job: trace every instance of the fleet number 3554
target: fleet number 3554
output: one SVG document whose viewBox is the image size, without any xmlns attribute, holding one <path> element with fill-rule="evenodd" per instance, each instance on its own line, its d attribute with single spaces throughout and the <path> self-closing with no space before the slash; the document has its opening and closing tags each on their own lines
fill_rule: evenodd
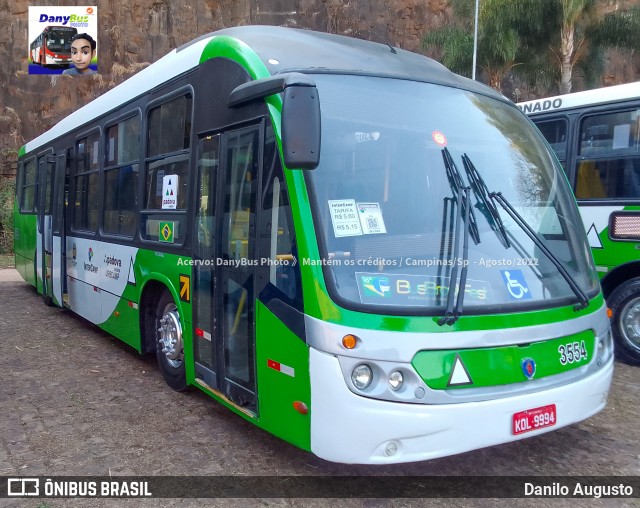
<svg viewBox="0 0 640 508">
<path fill-rule="evenodd" d="M 588 355 L 584 339 L 583 341 L 579 342 L 576 341 L 572 343 L 562 344 L 559 346 L 558 351 L 560 355 L 559 361 L 563 365 L 579 362 L 588 358 Z"/>
</svg>

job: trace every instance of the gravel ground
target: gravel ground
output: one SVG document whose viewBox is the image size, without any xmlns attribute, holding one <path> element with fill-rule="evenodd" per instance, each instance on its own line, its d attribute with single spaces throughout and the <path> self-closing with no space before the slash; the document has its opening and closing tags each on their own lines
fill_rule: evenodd
<svg viewBox="0 0 640 508">
<path fill-rule="evenodd" d="M 14 269 L 0 270 L 0 340 L 5 354 L 0 357 L 0 476 L 147 475 L 162 477 L 177 475 L 217 476 L 222 475 L 380 475 L 389 476 L 480 475 L 494 476 L 527 475 L 607 475 L 640 476 L 640 440 L 638 408 L 640 404 L 640 369 L 617 362 L 607 409 L 584 422 L 531 439 L 426 462 L 381 467 L 332 464 L 298 449 L 249 424 L 198 391 L 179 394 L 167 387 L 155 366 L 155 358 L 139 357 L 135 351 L 70 312 L 45 306 L 33 289 L 22 281 Z M 640 507 L 640 499 L 587 500 L 485 499 L 261 499 L 170 499 L 134 500 L 0 499 L 0 507 L 56 508 L 60 507 L 247 506 L 373 507 L 456 506 L 619 506 Z"/>
</svg>

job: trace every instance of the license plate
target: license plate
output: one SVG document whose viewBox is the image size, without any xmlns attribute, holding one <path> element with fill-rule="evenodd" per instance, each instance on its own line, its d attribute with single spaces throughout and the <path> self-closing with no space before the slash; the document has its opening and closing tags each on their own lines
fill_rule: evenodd
<svg viewBox="0 0 640 508">
<path fill-rule="evenodd" d="M 546 427 L 554 426 L 557 420 L 556 413 L 556 405 L 553 404 L 548 405 L 519 412 L 513 414 L 512 423 L 512 432 L 515 435 L 535 430 Z"/>
</svg>

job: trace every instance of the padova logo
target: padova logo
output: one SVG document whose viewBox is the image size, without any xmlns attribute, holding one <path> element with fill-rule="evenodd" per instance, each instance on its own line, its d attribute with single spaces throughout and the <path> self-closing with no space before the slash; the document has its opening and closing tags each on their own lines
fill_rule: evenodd
<svg viewBox="0 0 640 508">
<path fill-rule="evenodd" d="M 177 209 L 178 187 L 178 175 L 173 175 L 167 175 L 163 176 L 162 203 L 162 209 Z"/>
</svg>

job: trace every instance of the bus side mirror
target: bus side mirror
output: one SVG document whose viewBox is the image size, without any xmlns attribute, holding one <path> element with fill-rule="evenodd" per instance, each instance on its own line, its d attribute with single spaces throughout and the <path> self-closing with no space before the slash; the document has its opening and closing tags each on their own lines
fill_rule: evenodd
<svg viewBox="0 0 640 508">
<path fill-rule="evenodd" d="M 318 93 L 315 83 L 311 77 L 301 73 L 292 72 L 280 74 L 267 78 L 260 79 L 241 84 L 230 93 L 228 106 L 234 108 L 277 93 L 283 93 L 282 112 L 281 117 L 283 158 L 285 166 L 291 169 L 314 169 L 318 166 L 320 155 L 321 133 L 320 106 Z"/>
<path fill-rule="evenodd" d="M 282 113 L 282 142 L 284 163 L 286 167 L 294 169 L 314 169 L 319 165 L 321 135 L 320 107 L 317 88 L 308 86 L 291 86 L 284 89 Z"/>
</svg>

